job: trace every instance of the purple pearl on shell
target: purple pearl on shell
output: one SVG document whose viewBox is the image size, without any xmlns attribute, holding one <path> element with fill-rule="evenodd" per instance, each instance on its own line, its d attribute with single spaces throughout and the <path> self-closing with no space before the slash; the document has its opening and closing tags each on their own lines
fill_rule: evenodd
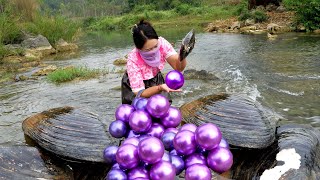
<svg viewBox="0 0 320 180">
<path fill-rule="evenodd" d="M 220 129 L 215 125 L 211 123 L 207 123 L 200 125 L 196 130 L 195 135 L 195 139 L 198 145 L 204 149 L 209 150 L 211 150 L 218 146 L 221 140 L 222 136 Z"/>
<path fill-rule="evenodd" d="M 164 161 L 160 161 L 152 166 L 150 170 L 150 176 L 151 180 L 174 180 L 175 176 L 175 170 L 173 166 L 170 162 Z"/>
<path fill-rule="evenodd" d="M 125 172 L 119 169 L 113 169 L 109 171 L 105 179 L 108 180 L 127 180 L 127 176 Z"/>
<path fill-rule="evenodd" d="M 126 138 L 137 137 L 141 136 L 140 135 L 140 134 L 133 131 L 134 130 L 129 130 L 126 136 Z"/>
<path fill-rule="evenodd" d="M 212 176 L 210 170 L 206 165 L 200 164 L 194 164 L 186 169 L 185 175 L 185 179 L 188 180 L 211 180 Z"/>
<path fill-rule="evenodd" d="M 131 144 L 127 144 L 120 146 L 116 154 L 116 160 L 118 164 L 119 164 L 121 168 L 126 169 L 130 169 L 136 167 L 139 163 L 138 148 L 135 146 Z"/>
<path fill-rule="evenodd" d="M 144 178 L 149 179 L 149 172 L 143 167 L 136 167 L 130 170 L 129 171 L 127 175 L 128 176 L 128 180 L 136 180 L 138 178 Z"/>
<path fill-rule="evenodd" d="M 185 168 L 185 163 L 183 159 L 179 156 L 175 155 L 171 155 L 171 162 L 173 165 L 175 169 L 176 175 L 179 175 Z"/>
<path fill-rule="evenodd" d="M 160 94 L 156 94 L 156 95 L 151 96 L 148 100 L 146 107 L 146 108 L 150 115 L 156 118 L 159 118 L 165 114 L 166 114 L 170 106 L 169 100 L 164 96 Z"/>
<path fill-rule="evenodd" d="M 116 153 L 118 149 L 118 146 L 108 146 L 110 147 L 106 147 L 103 154 L 104 159 L 107 164 L 112 164 L 116 162 Z"/>
<path fill-rule="evenodd" d="M 134 98 L 131 104 L 131 106 L 135 108 L 136 110 L 136 104 L 138 100 L 142 99 L 142 97 L 138 97 Z"/>
<path fill-rule="evenodd" d="M 207 159 L 208 167 L 209 167 L 216 172 L 221 173 L 222 173 L 229 170 L 231 167 L 233 163 L 233 156 L 230 150 L 226 148 L 220 147 L 218 147 L 210 151 L 207 157 Z"/>
<path fill-rule="evenodd" d="M 229 148 L 229 145 L 227 141 L 222 137 L 222 138 L 219 144 L 219 147 Z"/>
<path fill-rule="evenodd" d="M 164 152 L 164 147 L 162 143 L 158 138 L 154 137 L 149 137 L 145 139 L 144 139 L 139 142 L 138 149 L 140 159 L 146 163 L 151 164 L 153 164 L 159 162 L 163 156 Z"/>
<path fill-rule="evenodd" d="M 146 108 L 146 107 L 148 100 L 147 98 L 141 98 L 136 102 L 135 107 L 135 109 L 138 110 L 145 110 Z"/>
<path fill-rule="evenodd" d="M 161 138 L 161 142 L 162 141 L 165 148 L 165 149 L 169 151 L 173 149 L 174 148 L 173 143 L 174 138 L 176 134 L 176 133 L 171 132 L 167 132 L 163 134 Z"/>
<path fill-rule="evenodd" d="M 127 123 L 130 115 L 131 115 L 132 111 L 133 113 L 134 111 L 135 110 L 133 106 L 127 104 L 123 104 L 121 105 L 116 109 L 115 116 L 116 120 L 120 120 L 123 121 Z"/>
<path fill-rule="evenodd" d="M 188 130 L 192 132 L 195 132 L 197 128 L 197 126 L 193 124 L 189 123 L 186 124 L 183 125 L 183 127 L 182 125 L 179 131 Z"/>
<path fill-rule="evenodd" d="M 187 158 L 186 156 L 185 163 L 185 167 L 187 168 L 193 165 L 194 164 L 202 164 L 207 166 L 206 158 L 203 155 L 195 153 L 191 155 L 190 154 Z"/>
<path fill-rule="evenodd" d="M 131 144 L 137 146 L 138 146 L 140 140 L 138 138 L 134 137 L 130 137 L 130 138 L 125 139 L 122 144 L 123 145 L 127 144 Z"/>
<path fill-rule="evenodd" d="M 182 117 L 181 113 L 179 109 L 174 107 L 169 107 L 168 111 L 165 115 L 160 118 L 161 120 L 161 122 L 165 128 L 174 128 L 178 126 L 180 124 Z"/>
<path fill-rule="evenodd" d="M 176 128 L 169 128 L 165 129 L 164 133 L 168 132 L 172 132 L 176 134 L 176 132 L 177 134 L 179 130 Z"/>
<path fill-rule="evenodd" d="M 169 88 L 174 89 L 178 89 L 182 87 L 184 83 L 184 77 L 182 73 L 176 70 L 171 70 L 171 71 L 167 73 L 165 80 L 166 83 Z"/>
<path fill-rule="evenodd" d="M 161 124 L 157 123 L 153 123 L 151 127 L 147 133 L 149 135 L 154 137 L 161 138 L 161 137 L 164 132 L 164 128 Z"/>
<path fill-rule="evenodd" d="M 164 152 L 164 154 L 162 158 L 162 161 L 166 161 L 171 162 L 171 157 L 168 152 Z"/>
<path fill-rule="evenodd" d="M 112 122 L 109 127 L 109 132 L 112 136 L 116 138 L 120 138 L 125 136 L 127 131 L 127 126 L 125 122 L 120 120 L 116 120 Z"/>
<path fill-rule="evenodd" d="M 152 124 L 152 120 L 149 114 L 146 112 L 142 110 L 136 110 L 130 115 L 129 120 L 129 124 L 132 130 L 138 133 L 143 133 L 147 132 L 150 128 Z"/>
<path fill-rule="evenodd" d="M 178 154 L 186 155 L 190 155 L 196 151 L 196 147 L 195 137 L 194 133 L 188 130 L 182 130 L 184 131 L 179 131 L 176 135 L 173 141 L 173 143 L 174 147 Z"/>
</svg>

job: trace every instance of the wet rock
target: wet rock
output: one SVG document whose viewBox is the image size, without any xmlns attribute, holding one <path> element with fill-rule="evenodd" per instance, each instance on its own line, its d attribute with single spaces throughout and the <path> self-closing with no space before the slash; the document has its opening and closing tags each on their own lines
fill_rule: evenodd
<svg viewBox="0 0 320 180">
<path fill-rule="evenodd" d="M 275 11 L 279 13 L 282 13 L 286 11 L 286 8 L 284 6 L 280 5 L 280 7 L 279 5 Z"/>
<path fill-rule="evenodd" d="M 120 59 L 116 59 L 113 63 L 113 65 L 126 65 L 127 61 L 127 59 L 125 58 L 118 58 Z"/>
<path fill-rule="evenodd" d="M 23 58 L 19 56 L 6 56 L 8 57 L 4 57 L 2 60 L 2 62 L 9 63 L 19 63 L 23 61 Z"/>
<path fill-rule="evenodd" d="M 63 40 L 64 39 L 59 39 L 56 44 L 55 47 L 58 52 L 59 52 L 73 51 L 79 48 L 78 47 L 77 45 L 73 43 L 69 43 Z"/>
<path fill-rule="evenodd" d="M 59 108 L 55 108 L 32 116 L 23 121 L 22 127 L 25 134 L 31 138 L 40 146 L 46 150 L 68 160 L 90 162 L 97 162 L 104 163 L 103 152 L 106 147 L 112 145 L 119 145 L 118 141 L 109 135 L 104 124 L 100 121 L 96 115 L 89 112 L 71 107 L 63 107 Z"/>
<path fill-rule="evenodd" d="M 267 25 L 267 31 L 270 33 L 276 33 L 280 30 L 280 26 L 274 23 L 271 23 Z"/>
<path fill-rule="evenodd" d="M 214 32 L 218 31 L 220 27 L 213 24 L 214 23 L 209 23 L 209 24 L 206 29 L 206 31 L 210 32 Z"/>
<path fill-rule="evenodd" d="M 193 69 L 188 69 L 183 72 L 184 78 L 186 80 L 194 79 L 209 80 L 218 80 L 220 79 L 215 76 L 215 75 L 204 70 L 200 70 L 200 71 Z"/>
<path fill-rule="evenodd" d="M 253 25 L 251 26 L 247 26 L 240 28 L 240 31 L 243 32 L 251 30 L 257 30 L 257 26 Z"/>
<path fill-rule="evenodd" d="M 312 31 L 317 34 L 320 34 L 320 29 L 318 29 L 316 30 Z"/>
<path fill-rule="evenodd" d="M 56 51 L 51 45 L 47 39 L 47 38 L 41 35 L 39 35 L 35 37 L 31 37 L 25 40 L 21 43 L 21 46 L 26 49 L 26 57 L 32 59 L 39 59 L 45 56 L 56 53 Z"/>
<path fill-rule="evenodd" d="M 29 79 L 29 77 L 24 75 L 18 75 L 15 77 L 15 81 L 24 81 Z"/>
<path fill-rule="evenodd" d="M 57 68 L 55 65 L 50 65 L 48 66 L 43 68 L 39 70 L 32 74 L 32 76 L 45 76 L 54 71 L 58 69 Z"/>
<path fill-rule="evenodd" d="M 231 30 L 238 29 L 242 28 L 241 27 L 241 25 L 239 21 L 234 22 L 231 26 Z"/>
<path fill-rule="evenodd" d="M 187 103 L 180 107 L 183 117 L 183 122 L 192 123 L 198 125 L 209 122 L 217 125 L 220 129 L 223 135 L 228 141 L 232 145 L 240 147 L 253 148 L 261 149 L 267 147 L 273 143 L 275 139 L 275 124 L 277 119 L 269 114 L 266 109 L 262 108 L 260 104 L 243 95 L 234 95 L 220 94 L 218 95 L 210 95 L 191 102 Z"/>
<path fill-rule="evenodd" d="M 255 24 L 255 20 L 253 19 L 246 19 L 244 25 L 247 26 L 251 26 Z"/>
</svg>

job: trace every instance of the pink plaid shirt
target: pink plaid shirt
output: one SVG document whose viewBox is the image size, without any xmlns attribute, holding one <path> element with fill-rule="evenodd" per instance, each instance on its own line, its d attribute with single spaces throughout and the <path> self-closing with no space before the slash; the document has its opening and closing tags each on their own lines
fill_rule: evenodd
<svg viewBox="0 0 320 180">
<path fill-rule="evenodd" d="M 142 59 L 139 53 L 137 48 L 135 48 L 128 54 L 127 67 L 128 78 L 129 78 L 131 88 L 133 92 L 137 92 L 143 89 L 145 89 L 145 86 L 143 80 L 147 80 L 152 78 L 156 76 L 156 74 L 164 68 L 166 61 L 167 58 L 177 53 L 171 44 L 165 39 L 161 37 L 159 37 L 158 42 L 160 46 L 160 52 L 161 56 L 160 65 L 157 67 L 152 67 L 146 64 Z"/>
</svg>

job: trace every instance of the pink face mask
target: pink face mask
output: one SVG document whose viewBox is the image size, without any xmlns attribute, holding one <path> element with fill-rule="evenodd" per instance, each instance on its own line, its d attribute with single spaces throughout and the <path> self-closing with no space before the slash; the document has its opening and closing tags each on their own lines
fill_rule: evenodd
<svg viewBox="0 0 320 180">
<path fill-rule="evenodd" d="M 150 51 L 143 51 L 139 50 L 139 53 L 142 58 L 146 64 L 147 64 L 152 67 L 158 67 L 160 64 L 160 53 L 159 46 L 160 48 L 159 44 L 156 48 Z"/>
</svg>

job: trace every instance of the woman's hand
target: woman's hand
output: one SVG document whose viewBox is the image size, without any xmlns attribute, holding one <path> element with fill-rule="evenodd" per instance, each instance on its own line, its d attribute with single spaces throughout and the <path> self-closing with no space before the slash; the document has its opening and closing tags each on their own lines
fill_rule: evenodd
<svg viewBox="0 0 320 180">
<path fill-rule="evenodd" d="M 161 91 L 165 91 L 169 93 L 170 92 L 180 92 L 183 90 L 179 89 L 175 90 L 170 88 L 165 84 L 160 84 L 162 85 L 159 85 Z"/>
</svg>

